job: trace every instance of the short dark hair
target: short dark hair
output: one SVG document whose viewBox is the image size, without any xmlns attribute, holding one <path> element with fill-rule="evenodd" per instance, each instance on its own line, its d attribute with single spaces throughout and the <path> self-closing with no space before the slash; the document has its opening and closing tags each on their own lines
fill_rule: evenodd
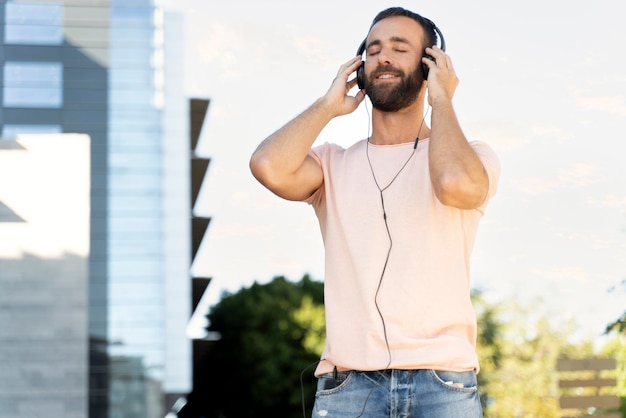
<svg viewBox="0 0 626 418">
<path fill-rule="evenodd" d="M 437 44 L 437 35 L 434 24 L 431 20 L 411 11 L 401 7 L 390 7 L 378 13 L 371 23 L 370 30 L 378 22 L 386 18 L 397 16 L 403 16 L 408 17 L 416 21 L 423 28 L 425 36 L 425 43 L 424 48 L 432 46 Z"/>
</svg>

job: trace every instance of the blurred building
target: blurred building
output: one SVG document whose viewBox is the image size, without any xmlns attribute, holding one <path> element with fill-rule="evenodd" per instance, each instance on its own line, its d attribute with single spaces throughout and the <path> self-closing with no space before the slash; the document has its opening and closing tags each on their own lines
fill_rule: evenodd
<svg viewBox="0 0 626 418">
<path fill-rule="evenodd" d="M 163 417 L 177 398 L 191 391 L 191 343 L 184 332 L 191 313 L 191 211 L 189 105 L 183 90 L 182 16 L 165 13 L 159 0 L 0 0 L 0 154 L 5 158 L 37 158 L 39 163 L 11 166 L 15 171 L 2 173 L 0 187 L 0 313 L 0 418 L 44 416 L 122 418 Z M 83 133 L 89 138 L 87 156 L 71 149 L 76 137 L 58 134 Z M 62 247 L 73 232 L 88 238 L 79 249 Z M 88 219 L 81 225 L 84 206 L 74 207 L 68 198 L 88 199 Z M 17 241 L 7 240 L 6 231 L 31 230 Z M 88 179 L 88 189 L 71 190 L 73 182 Z M 44 241 L 55 250 L 35 251 Z M 45 208 L 65 208 L 53 213 Z M 77 165 L 89 163 L 89 170 Z M 8 185 L 14 191 L 9 200 Z"/>
<path fill-rule="evenodd" d="M 0 140 L 0 258 L 0 417 L 32 417 L 41 416 L 84 417 L 88 406 L 88 292 L 90 185 L 90 143 L 87 135 L 57 135 L 24 136 L 19 142 Z"/>
</svg>

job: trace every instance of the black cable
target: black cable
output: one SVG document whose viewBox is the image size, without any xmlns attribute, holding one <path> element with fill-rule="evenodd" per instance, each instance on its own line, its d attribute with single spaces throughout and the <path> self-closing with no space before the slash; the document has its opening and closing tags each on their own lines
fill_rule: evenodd
<svg viewBox="0 0 626 418">
<path fill-rule="evenodd" d="M 378 297 L 389 260 L 393 245 L 393 241 L 387 219 L 383 192 L 392 185 L 392 184 L 408 164 L 415 153 L 419 142 L 419 136 L 426 117 L 430 109 L 430 106 L 424 115 L 414 144 L 413 151 L 402 166 L 387 185 L 382 189 L 377 180 L 369 155 L 369 146 L 371 137 L 369 121 L 371 118 L 365 102 L 365 108 L 368 115 L 368 133 L 366 147 L 366 155 L 372 176 L 380 194 L 384 222 L 389 241 L 389 246 L 374 298 L 374 303 L 382 324 L 384 338 L 388 354 L 388 363 L 382 371 L 378 371 L 379 376 L 374 387 L 369 392 L 365 400 L 361 411 L 356 418 L 362 417 L 365 412 L 367 404 L 374 390 L 387 371 L 388 371 L 392 361 L 392 357 L 388 338 L 386 325 L 383 314 L 378 303 Z M 314 365 L 319 363 L 321 360 L 312 363 L 302 370 L 300 374 L 300 378 L 301 394 L 303 417 L 306 418 L 306 404 L 304 396 L 304 385 L 303 378 L 304 372 Z"/>
<path fill-rule="evenodd" d="M 427 115 L 431 107 L 429 107 L 423 117 L 418 132 L 414 145 L 413 150 L 407 159 L 398 171 L 385 187 L 381 188 L 376 177 L 369 155 L 369 147 L 371 136 L 368 123 L 368 136 L 366 146 L 366 156 L 374 182 L 380 194 L 384 222 L 389 241 L 389 246 L 376 291 L 374 299 L 374 303 L 382 324 L 383 330 L 383 334 L 388 354 L 388 363 L 382 371 L 379 371 L 380 375 L 375 386 L 371 389 L 366 398 L 362 410 L 356 418 L 362 417 L 365 412 L 366 406 L 369 399 L 380 380 L 389 369 L 392 362 L 392 358 L 384 316 L 378 303 L 378 297 L 390 257 L 393 246 L 393 241 L 388 222 L 384 199 L 384 191 L 388 189 L 408 164 L 415 153 L 418 145 L 420 133 Z M 369 118 L 369 112 L 366 105 L 365 107 Z"/>
<path fill-rule="evenodd" d="M 302 406 L 303 417 L 306 418 L 306 406 L 304 392 L 304 386 L 303 377 L 305 372 L 311 367 L 319 363 L 322 360 L 318 360 L 310 364 L 303 369 L 300 374 L 301 398 Z"/>
</svg>

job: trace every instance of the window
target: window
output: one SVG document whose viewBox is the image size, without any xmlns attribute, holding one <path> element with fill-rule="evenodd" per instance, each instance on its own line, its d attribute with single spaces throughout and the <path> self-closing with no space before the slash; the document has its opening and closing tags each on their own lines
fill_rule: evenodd
<svg viewBox="0 0 626 418">
<path fill-rule="evenodd" d="M 60 45 L 63 41 L 63 8 L 62 4 L 32 4 L 8 2 L 5 7 L 5 44 L 53 45 Z"/>
<path fill-rule="evenodd" d="M 7 139 L 14 139 L 19 134 L 42 134 L 61 133 L 62 131 L 61 126 L 57 125 L 19 125 L 5 124 L 2 129 L 2 138 Z"/>
<path fill-rule="evenodd" d="M 6 62 L 4 66 L 4 77 L 3 102 L 4 106 L 13 107 L 26 107 L 57 108 L 61 107 L 63 100 L 62 86 L 63 84 L 63 66 L 59 63 Z"/>
</svg>

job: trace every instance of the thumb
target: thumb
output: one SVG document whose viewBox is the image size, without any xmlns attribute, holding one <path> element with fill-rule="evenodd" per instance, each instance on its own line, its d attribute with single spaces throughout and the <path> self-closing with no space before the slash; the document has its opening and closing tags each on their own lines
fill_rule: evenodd
<svg viewBox="0 0 626 418">
<path fill-rule="evenodd" d="M 344 114 L 346 113 L 350 113 L 356 110 L 363 101 L 365 97 L 365 93 L 364 90 L 360 90 L 353 96 L 348 96 L 350 95 L 345 96 L 344 104 L 346 105 Z"/>
<path fill-rule="evenodd" d="M 360 89 L 356 94 L 354 97 L 357 105 L 357 108 L 364 99 L 365 99 L 366 94 L 364 89 Z"/>
</svg>

